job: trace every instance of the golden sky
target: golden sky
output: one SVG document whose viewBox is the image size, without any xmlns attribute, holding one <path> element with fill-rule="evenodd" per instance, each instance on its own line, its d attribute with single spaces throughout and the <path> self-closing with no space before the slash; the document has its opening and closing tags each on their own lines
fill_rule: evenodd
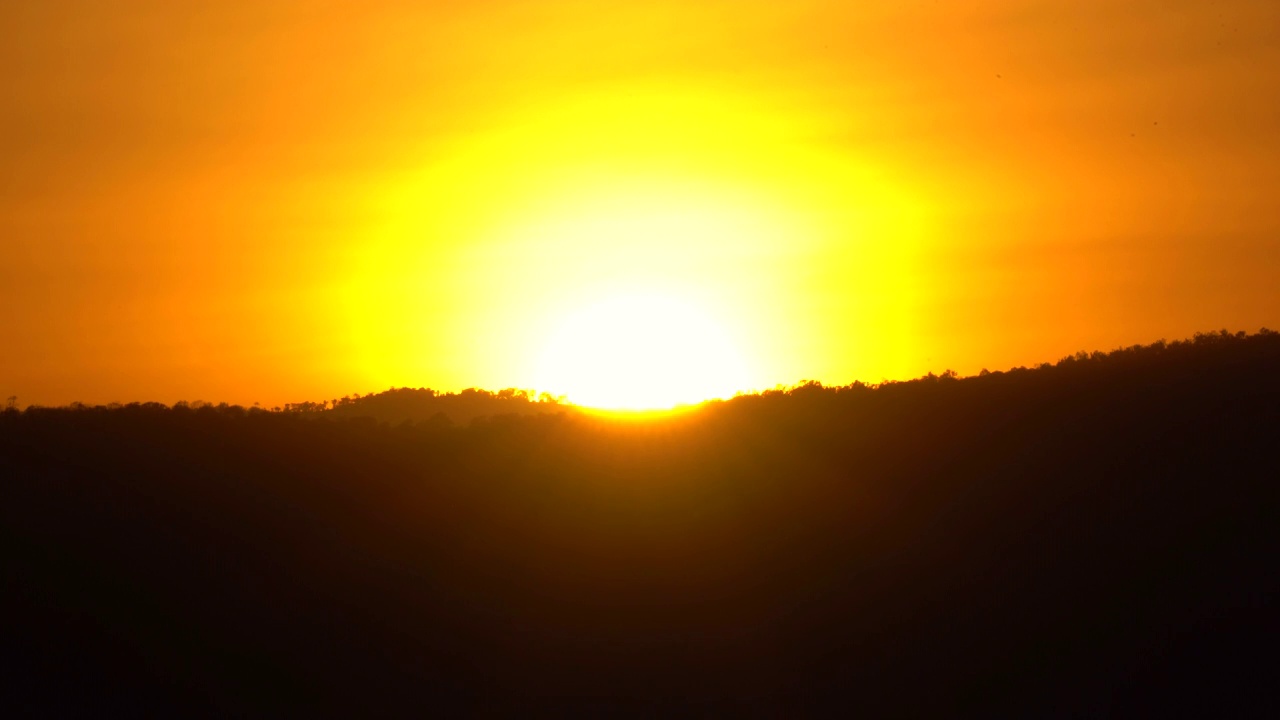
<svg viewBox="0 0 1280 720">
<path fill-rule="evenodd" d="M 44 0 L 0 5 L 0 394 L 28 403 L 203 400 L 272 404 L 400 387 L 535 387 L 571 320 L 632 296 L 659 297 L 698 316 L 739 363 L 731 377 L 746 389 L 816 378 L 830 384 L 905 378 L 950 367 L 965 374 L 1207 330 L 1280 327 L 1280 9 L 1276 0 L 1041 0 L 812 2 L 531 2 Z"/>
</svg>

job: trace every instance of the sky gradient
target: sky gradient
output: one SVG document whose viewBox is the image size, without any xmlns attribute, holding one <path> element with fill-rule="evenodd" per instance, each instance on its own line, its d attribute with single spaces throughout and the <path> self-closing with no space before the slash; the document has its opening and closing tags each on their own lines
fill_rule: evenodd
<svg viewBox="0 0 1280 720">
<path fill-rule="evenodd" d="M 400 387 L 535 387 L 547 343 L 567 319 L 621 291 L 678 298 L 705 314 L 741 356 L 745 390 L 815 379 L 831 384 L 906 378 L 951 367 L 964 375 L 1206 330 L 1280 327 L 1280 10 L 1275 0 L 887 2 L 404 2 L 40 1 L 0 6 L 0 328 L 0 393 L 27 403 L 202 400 L 271 405 Z"/>
</svg>

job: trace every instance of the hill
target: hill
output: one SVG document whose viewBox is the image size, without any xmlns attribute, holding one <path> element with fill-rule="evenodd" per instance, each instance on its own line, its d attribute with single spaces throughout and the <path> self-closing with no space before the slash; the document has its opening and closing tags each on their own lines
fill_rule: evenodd
<svg viewBox="0 0 1280 720">
<path fill-rule="evenodd" d="M 1039 368 L 834 388 L 812 384 L 715 403 L 663 421 L 624 423 L 572 412 L 494 415 L 463 426 L 422 417 L 395 424 L 334 413 L 268 412 L 232 407 L 33 408 L 0 412 L 0 534 L 6 548 L 3 706 L 16 714 L 281 714 L 362 715 L 483 714 L 991 716 L 1275 716 L 1280 492 L 1280 333 L 1201 335 L 1192 340 L 1074 356 Z"/>
<path fill-rule="evenodd" d="M 534 415 L 570 412 L 573 408 L 544 393 L 536 398 L 531 392 L 514 388 L 493 392 L 472 388 L 456 393 L 443 393 L 427 388 L 393 388 L 383 392 L 350 396 L 323 402 L 302 402 L 285 405 L 283 411 L 323 416 L 328 419 L 369 418 L 393 424 L 429 421 L 434 423 L 465 425 L 479 418 L 501 415 Z"/>
</svg>

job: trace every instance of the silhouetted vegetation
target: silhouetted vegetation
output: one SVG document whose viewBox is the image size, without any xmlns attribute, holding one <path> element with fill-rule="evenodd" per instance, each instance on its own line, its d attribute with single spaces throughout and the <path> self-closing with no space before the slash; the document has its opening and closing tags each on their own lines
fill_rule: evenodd
<svg viewBox="0 0 1280 720">
<path fill-rule="evenodd" d="M 961 379 L 951 372 L 907 382 L 829 388 L 814 383 L 720 402 L 660 422 L 617 422 L 510 395 L 477 398 L 519 411 L 479 414 L 429 391 L 404 390 L 287 412 L 204 405 L 5 409 L 0 414 L 0 530 L 6 552 L 4 707 L 13 714 L 320 714 L 345 716 L 544 713 L 907 716 L 1275 716 L 1280 464 L 1280 333 L 1218 333 Z"/>
<path fill-rule="evenodd" d="M 456 393 L 443 393 L 425 388 L 392 388 L 382 393 L 336 399 L 325 403 L 308 402 L 286 406 L 286 411 L 305 412 L 321 412 L 330 418 L 346 418 L 369 417 L 392 424 L 427 421 L 465 425 L 478 418 L 512 414 L 554 414 L 571 409 L 546 393 L 536 397 L 530 390 L 510 389 L 493 392 L 472 388 Z"/>
</svg>

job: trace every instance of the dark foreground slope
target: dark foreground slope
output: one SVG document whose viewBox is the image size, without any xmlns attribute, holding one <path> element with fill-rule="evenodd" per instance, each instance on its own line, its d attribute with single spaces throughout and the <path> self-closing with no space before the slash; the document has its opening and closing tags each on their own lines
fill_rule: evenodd
<svg viewBox="0 0 1280 720">
<path fill-rule="evenodd" d="M 591 713 L 924 716 L 1277 716 L 1278 464 L 1280 441 L 1280 335 L 1244 337 L 1218 335 L 969 379 L 935 378 L 874 388 L 805 388 L 724 402 L 662 423 L 620 424 L 570 414 L 497 418 L 460 429 L 436 422 L 402 426 L 207 407 L 33 410 L 0 414 L 0 530 L 5 551 L 3 714 L 141 713 L 390 715 Z"/>
</svg>

